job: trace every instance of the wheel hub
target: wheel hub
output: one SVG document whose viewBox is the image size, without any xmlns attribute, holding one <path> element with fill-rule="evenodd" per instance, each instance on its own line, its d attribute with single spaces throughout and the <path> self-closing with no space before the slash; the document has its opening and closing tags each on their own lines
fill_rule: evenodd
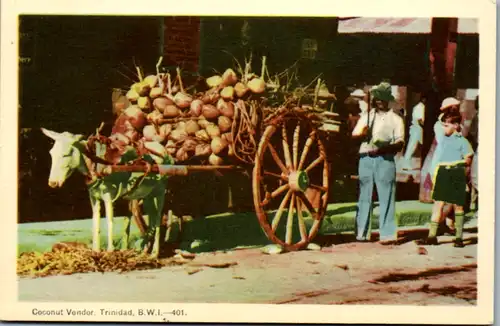
<svg viewBox="0 0 500 326">
<path fill-rule="evenodd" d="M 304 171 L 295 171 L 290 173 L 289 178 L 289 184 L 291 189 L 295 191 L 298 191 L 303 192 L 308 188 L 309 184 L 309 179 L 307 173 Z"/>
</svg>

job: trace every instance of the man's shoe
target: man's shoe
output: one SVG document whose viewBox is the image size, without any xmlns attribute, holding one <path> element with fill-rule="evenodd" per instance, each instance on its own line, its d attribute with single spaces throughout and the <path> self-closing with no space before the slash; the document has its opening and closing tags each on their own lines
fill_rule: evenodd
<svg viewBox="0 0 500 326">
<path fill-rule="evenodd" d="M 399 244 L 398 240 L 382 240 L 378 241 L 378 243 L 385 246 L 388 245 L 395 245 Z"/>
<path fill-rule="evenodd" d="M 456 248 L 461 248 L 465 247 L 465 244 L 464 244 L 462 239 L 456 239 L 452 242 L 455 243 L 452 245 Z"/>
<path fill-rule="evenodd" d="M 415 242 L 419 245 L 438 245 L 438 242 L 436 237 L 428 237 L 424 239 L 420 239 Z"/>
</svg>

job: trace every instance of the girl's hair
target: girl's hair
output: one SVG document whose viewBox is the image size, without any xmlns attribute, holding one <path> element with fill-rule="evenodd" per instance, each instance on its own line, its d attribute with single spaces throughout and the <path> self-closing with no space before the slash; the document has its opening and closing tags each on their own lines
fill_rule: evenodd
<svg viewBox="0 0 500 326">
<path fill-rule="evenodd" d="M 440 120 L 442 121 L 440 122 L 446 122 L 456 124 L 454 123 L 460 124 L 462 118 L 459 112 L 452 110 L 453 111 L 448 111 L 444 113 Z"/>
</svg>

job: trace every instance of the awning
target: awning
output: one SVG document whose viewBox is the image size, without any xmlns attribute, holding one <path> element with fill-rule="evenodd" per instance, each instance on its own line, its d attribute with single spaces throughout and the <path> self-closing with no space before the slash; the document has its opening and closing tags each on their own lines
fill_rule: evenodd
<svg viewBox="0 0 500 326">
<path fill-rule="evenodd" d="M 431 34 L 431 28 L 432 18 L 381 18 L 361 17 L 343 20 L 339 21 L 338 33 L 342 34 L 361 33 L 405 34 Z M 478 34 L 478 23 L 477 19 L 471 18 L 459 18 L 458 23 L 457 32 L 460 34 Z"/>
</svg>

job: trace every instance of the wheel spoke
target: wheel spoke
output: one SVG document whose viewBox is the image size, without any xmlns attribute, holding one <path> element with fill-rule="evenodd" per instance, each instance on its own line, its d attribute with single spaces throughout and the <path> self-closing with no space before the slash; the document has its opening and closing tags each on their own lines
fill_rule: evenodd
<svg viewBox="0 0 500 326">
<path fill-rule="evenodd" d="M 312 131 L 309 136 L 305 143 L 303 152 L 302 152 L 299 164 L 297 168 L 297 170 L 301 170 L 305 162 L 306 157 L 310 148 L 311 147 L 316 135 L 316 131 Z"/>
<path fill-rule="evenodd" d="M 290 188 L 288 183 L 285 184 L 279 187 L 270 194 L 270 196 L 267 196 L 261 204 L 261 206 L 263 206 L 267 205 L 270 201 L 271 199 L 275 198 L 280 194 Z"/>
<path fill-rule="evenodd" d="M 283 125 L 282 130 L 282 141 L 285 158 L 287 170 L 291 170 L 293 165 L 292 164 L 290 153 L 290 149 L 289 147 L 287 135 L 286 131 L 286 127 L 287 126 Z"/>
<path fill-rule="evenodd" d="M 298 219 L 299 225 L 300 235 L 301 233 L 301 238 L 304 242 L 307 238 L 307 232 L 305 224 L 304 219 L 302 212 L 302 205 L 299 204 L 300 200 L 299 198 L 296 198 L 296 206 Z"/>
<path fill-rule="evenodd" d="M 300 123 L 297 123 L 297 125 L 294 132 L 293 141 L 293 166 L 295 170 L 297 170 L 298 164 L 299 139 L 300 133 Z"/>
<path fill-rule="evenodd" d="M 282 201 L 273 219 L 271 227 L 272 227 L 272 231 L 275 232 L 278 225 L 284 209 L 290 197 L 293 192 L 290 190 L 289 190 Z"/>
<path fill-rule="evenodd" d="M 322 162 L 323 162 L 324 158 L 321 156 L 319 157 L 310 164 L 305 170 L 307 172 L 308 172 L 314 168 L 315 167 Z"/>
<path fill-rule="evenodd" d="M 289 180 L 287 176 L 283 175 L 279 175 L 279 174 L 267 171 L 264 171 L 263 174 L 269 176 L 275 177 L 284 181 L 288 182 L 288 180 Z"/>
<path fill-rule="evenodd" d="M 293 228 L 293 212 L 295 204 L 295 193 L 292 193 L 292 197 L 291 197 L 289 209 L 288 214 L 288 218 L 287 222 L 285 239 L 287 244 L 291 244 L 292 242 Z"/>
<path fill-rule="evenodd" d="M 317 185 L 315 184 L 309 184 L 309 188 L 310 187 L 314 189 L 320 190 L 321 191 L 326 192 L 329 190 L 326 187 Z"/>
<path fill-rule="evenodd" d="M 270 142 L 268 145 L 268 147 L 272 156 L 274 160 L 280 168 L 283 173 L 288 174 L 288 170 L 283 163 L 279 156 L 274 147 Z"/>
<path fill-rule="evenodd" d="M 305 193 L 300 192 L 297 192 L 297 194 L 301 201 L 306 207 L 306 208 L 311 216 L 315 219 L 319 218 L 317 217 L 318 213 L 314 208 L 310 202 L 304 194 Z"/>
</svg>

